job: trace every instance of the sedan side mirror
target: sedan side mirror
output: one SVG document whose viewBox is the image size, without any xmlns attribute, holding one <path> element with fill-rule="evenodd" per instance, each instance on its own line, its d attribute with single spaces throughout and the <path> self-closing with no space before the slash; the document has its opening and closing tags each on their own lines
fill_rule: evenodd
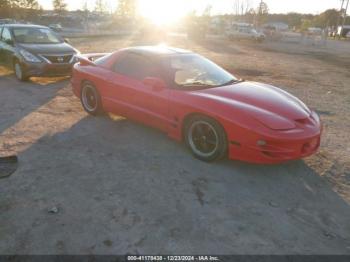
<svg viewBox="0 0 350 262">
<path fill-rule="evenodd" d="M 166 88 L 166 84 L 165 83 L 162 79 L 154 77 L 148 77 L 143 80 L 143 84 L 150 87 L 155 91 L 160 91 Z"/>
<path fill-rule="evenodd" d="M 64 42 L 68 44 L 70 44 L 70 40 L 68 38 L 64 38 Z"/>
<path fill-rule="evenodd" d="M 9 39 L 5 41 L 5 43 L 11 46 L 15 45 L 14 44 L 14 41 L 10 39 Z"/>
</svg>

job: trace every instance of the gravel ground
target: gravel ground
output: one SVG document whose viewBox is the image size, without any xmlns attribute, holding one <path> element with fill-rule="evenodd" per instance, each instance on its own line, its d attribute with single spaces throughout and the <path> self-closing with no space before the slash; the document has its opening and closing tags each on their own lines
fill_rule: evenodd
<svg viewBox="0 0 350 262">
<path fill-rule="evenodd" d="M 67 78 L 33 78 L 29 83 L 19 83 L 7 68 L 0 66 L 0 155 L 19 154 L 19 169 L 9 178 L 0 180 L 0 254 L 123 254 L 127 253 L 216 254 L 350 254 L 350 162 L 349 158 L 350 98 L 348 90 L 350 81 L 350 42 L 329 42 L 327 46 L 313 46 L 288 43 L 266 43 L 259 45 L 244 42 L 234 43 L 215 39 L 196 43 L 179 37 L 166 40 L 169 44 L 199 52 L 243 78 L 277 85 L 297 96 L 319 112 L 325 126 L 321 151 L 308 159 L 270 166 L 253 165 L 227 160 L 209 164 L 193 159 L 184 146 L 171 140 L 161 132 L 114 115 L 95 118 L 86 115 L 77 98 L 73 97 Z M 147 44 L 153 42 L 131 38 L 74 39 L 73 44 L 83 52 L 106 52 L 130 45 Z"/>
</svg>

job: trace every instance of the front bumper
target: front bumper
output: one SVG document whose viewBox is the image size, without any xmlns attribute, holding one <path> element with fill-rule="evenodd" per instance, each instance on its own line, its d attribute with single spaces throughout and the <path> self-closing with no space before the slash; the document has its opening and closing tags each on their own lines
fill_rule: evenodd
<svg viewBox="0 0 350 262">
<path fill-rule="evenodd" d="M 74 63 L 50 64 L 45 62 L 39 63 L 34 63 L 22 62 L 22 64 L 26 73 L 26 75 L 31 76 L 66 76 L 71 75 L 72 71 L 72 66 L 73 68 Z"/>
<path fill-rule="evenodd" d="M 310 156 L 319 150 L 321 138 L 321 132 L 319 134 L 301 139 L 273 139 L 266 137 L 261 137 L 257 140 L 258 139 L 252 139 L 252 141 L 248 143 L 244 144 L 237 143 L 236 141 L 230 141 L 229 152 L 229 159 L 235 159 L 245 161 L 253 163 L 263 163 L 270 164 L 283 162 L 293 160 L 299 159 Z M 266 141 L 266 145 L 258 145 L 256 141 Z"/>
<path fill-rule="evenodd" d="M 288 130 L 274 130 L 265 128 L 264 130 L 256 128 L 254 129 L 249 129 L 230 126 L 227 131 L 229 142 L 229 158 L 254 163 L 261 163 L 269 164 L 277 163 L 304 158 L 309 156 L 317 152 L 320 146 L 322 131 L 322 125 L 320 120 L 316 113 L 312 112 L 310 116 L 307 120 L 300 120 L 296 122 L 296 128 Z"/>
</svg>

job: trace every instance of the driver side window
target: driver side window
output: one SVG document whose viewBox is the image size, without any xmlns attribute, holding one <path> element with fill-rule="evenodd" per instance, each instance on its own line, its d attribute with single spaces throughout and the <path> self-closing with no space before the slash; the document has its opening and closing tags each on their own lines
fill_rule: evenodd
<svg viewBox="0 0 350 262">
<path fill-rule="evenodd" d="M 159 71 L 157 70 L 157 66 L 148 59 L 145 57 L 141 55 L 130 53 L 131 54 L 127 54 L 118 61 L 116 63 L 113 68 L 113 71 L 119 74 L 124 75 L 137 80 L 141 81 L 147 77 L 160 77 Z"/>
<path fill-rule="evenodd" d="M 1 39 L 3 42 L 11 41 L 12 39 L 11 34 L 8 28 L 4 28 L 2 32 Z"/>
</svg>

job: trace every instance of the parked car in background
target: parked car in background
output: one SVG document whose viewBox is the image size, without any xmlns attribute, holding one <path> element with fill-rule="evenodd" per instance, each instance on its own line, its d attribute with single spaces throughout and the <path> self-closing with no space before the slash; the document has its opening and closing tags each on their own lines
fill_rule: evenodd
<svg viewBox="0 0 350 262">
<path fill-rule="evenodd" d="M 306 157 L 316 152 L 320 145 L 321 123 L 318 115 L 298 99 L 285 91 L 271 85 L 241 80 L 209 60 L 197 54 L 185 50 L 163 46 L 151 46 L 149 47 L 136 47 L 123 49 L 107 55 L 95 54 L 77 56 L 80 62 L 75 63 L 71 80 L 74 94 L 81 99 L 82 106 L 90 115 L 96 115 L 104 111 L 124 116 L 160 129 L 176 140 L 185 142 L 195 157 L 204 161 L 212 161 L 227 156 L 231 159 L 237 159 L 257 163 L 274 163 Z"/>
<path fill-rule="evenodd" d="M 15 20 L 11 19 L 0 19 L 0 25 L 5 24 L 14 24 L 17 22 Z"/>
<path fill-rule="evenodd" d="M 258 42 L 262 42 L 264 41 L 266 37 L 264 33 L 260 32 L 259 32 L 255 29 L 251 27 L 245 26 L 236 26 L 229 28 L 226 32 L 226 36 L 231 40 L 242 40 L 244 39 L 249 40 L 253 40 Z"/>
<path fill-rule="evenodd" d="M 309 27 L 307 30 L 307 34 L 310 35 L 318 36 L 322 35 L 323 30 L 321 28 L 313 27 Z"/>
<path fill-rule="evenodd" d="M 56 32 L 62 32 L 63 30 L 62 26 L 59 24 L 51 24 L 50 23 L 49 28 Z"/>
<path fill-rule="evenodd" d="M 57 76 L 70 75 L 72 67 L 76 61 L 75 55 L 80 52 L 70 45 L 60 36 L 47 27 L 34 25 L 12 24 L 8 25 L 0 25 L 0 54 L 1 60 L 13 67 L 16 77 L 22 81 L 28 80 L 32 76 Z"/>
<path fill-rule="evenodd" d="M 337 34 L 338 36 L 347 38 L 348 36 L 349 38 L 350 29 L 350 25 L 345 25 L 343 26 L 339 26 Z"/>
</svg>

